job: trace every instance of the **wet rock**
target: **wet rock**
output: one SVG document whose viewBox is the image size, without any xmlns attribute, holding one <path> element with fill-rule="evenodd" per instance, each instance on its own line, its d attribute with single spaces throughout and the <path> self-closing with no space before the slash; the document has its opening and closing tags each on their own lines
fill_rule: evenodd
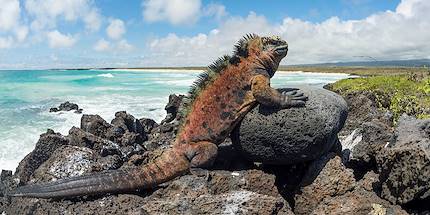
<svg viewBox="0 0 430 215">
<path fill-rule="evenodd" d="M 302 188 L 295 198 L 295 214 L 310 214 L 322 200 L 334 196 L 339 196 L 344 194 L 351 190 L 353 190 L 355 186 L 355 181 L 353 173 L 342 164 L 341 158 L 332 153 L 331 154 L 324 156 L 317 160 L 311 163 L 307 172 L 303 178 L 301 184 Z"/>
<path fill-rule="evenodd" d="M 35 170 L 33 178 L 38 182 L 43 181 L 49 181 L 76 176 L 79 176 L 92 171 L 92 167 L 95 161 L 95 157 L 93 152 L 88 148 L 84 147 L 70 146 L 61 146 L 51 155 L 49 159 L 42 164 L 39 168 Z"/>
<path fill-rule="evenodd" d="M 79 109 L 79 106 L 77 104 L 67 101 L 63 103 L 57 108 L 55 106 L 54 108 L 50 108 L 49 112 L 55 112 L 64 111 L 68 111 L 75 110 L 75 113 L 82 113 L 82 109 Z"/>
<path fill-rule="evenodd" d="M 24 184 L 24 183 L 28 182 L 31 176 L 38 167 L 47 160 L 48 160 L 55 150 L 64 145 L 69 144 L 69 140 L 63 136 L 59 133 L 55 133 L 53 130 L 49 130 L 40 136 L 40 138 L 36 144 L 35 149 L 27 155 L 25 157 L 19 164 L 16 170 L 15 176 L 19 179 L 20 183 Z"/>
<path fill-rule="evenodd" d="M 162 120 L 161 124 L 169 123 L 173 121 L 177 116 L 178 111 L 180 107 L 182 101 L 184 97 L 184 95 L 179 95 L 171 94 L 170 96 L 169 94 L 169 99 L 168 103 L 165 107 L 166 113 L 167 111 L 167 116 Z"/>
<path fill-rule="evenodd" d="M 349 192 L 344 195 L 331 197 L 322 200 L 318 205 L 312 212 L 311 214 L 315 215 L 326 214 L 339 214 L 372 215 L 384 215 L 386 214 L 405 215 L 409 214 L 399 206 L 392 205 L 387 201 L 380 198 L 374 193 L 360 189 Z"/>
<path fill-rule="evenodd" d="M 378 168 L 380 173 L 380 180 L 382 184 L 382 191 L 381 196 L 393 203 L 404 204 L 416 200 L 424 199 L 430 197 L 430 159 L 429 155 L 430 151 L 430 120 L 419 120 L 409 116 L 404 115 L 400 117 L 395 133 L 395 140 L 391 143 L 378 154 L 377 159 Z"/>
<path fill-rule="evenodd" d="M 309 97 L 306 107 L 300 107 L 278 110 L 271 107 L 257 106 L 246 115 L 239 126 L 232 132 L 232 140 L 234 144 L 241 152 L 246 157 L 254 161 L 281 165 L 282 164 L 290 164 L 313 160 L 328 152 L 337 141 L 337 134 L 344 124 L 347 114 L 347 109 L 346 102 L 338 95 L 327 90 L 309 87 L 301 87 L 299 90 Z"/>
<path fill-rule="evenodd" d="M 106 122 L 103 118 L 98 115 L 90 115 L 84 114 L 81 119 L 81 129 L 94 135 L 103 138 L 110 139 L 108 138 L 112 135 L 108 135 L 108 133 L 113 126 Z"/>
</svg>

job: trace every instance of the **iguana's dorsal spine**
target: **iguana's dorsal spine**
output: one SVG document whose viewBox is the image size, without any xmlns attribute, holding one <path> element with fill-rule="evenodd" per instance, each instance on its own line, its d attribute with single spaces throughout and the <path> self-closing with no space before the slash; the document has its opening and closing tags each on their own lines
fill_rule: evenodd
<svg viewBox="0 0 430 215">
<path fill-rule="evenodd" d="M 208 66 L 206 70 L 200 74 L 199 74 L 197 79 L 192 85 L 185 99 L 184 106 L 181 113 L 183 121 L 191 111 L 191 109 L 195 100 L 203 90 L 217 79 L 223 72 L 227 68 L 231 65 L 236 65 L 240 63 L 240 59 L 248 57 L 248 45 L 250 41 L 259 37 L 255 34 L 248 34 L 242 38 L 235 44 L 233 54 L 233 56 L 225 55 L 217 59 L 215 62 Z M 182 126 L 184 122 L 181 120 L 180 125 Z"/>
</svg>

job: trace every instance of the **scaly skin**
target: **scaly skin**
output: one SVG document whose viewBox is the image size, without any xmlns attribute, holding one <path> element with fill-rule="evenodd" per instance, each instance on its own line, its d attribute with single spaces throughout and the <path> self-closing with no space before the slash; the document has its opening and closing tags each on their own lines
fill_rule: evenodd
<svg viewBox="0 0 430 215">
<path fill-rule="evenodd" d="M 168 181 L 176 177 L 187 173 L 193 168 L 203 168 L 211 166 L 217 155 L 217 145 L 223 142 L 237 124 L 257 103 L 284 108 L 304 105 L 307 97 L 295 91 L 285 94 L 281 94 L 270 86 L 270 79 L 274 74 L 282 58 L 286 56 L 288 48 L 287 43 L 278 37 L 259 37 L 255 35 L 248 35 L 236 45 L 237 50 L 233 57 L 221 59 L 223 66 L 219 71 L 210 73 L 212 78 L 205 77 L 193 93 L 197 93 L 189 104 L 187 113 L 175 141 L 170 149 L 166 150 L 162 155 L 153 162 L 133 171 L 127 172 L 116 171 L 71 178 L 43 184 L 36 184 L 19 187 L 8 196 L 18 196 L 48 198 L 66 197 L 116 192 L 123 192 L 154 187 L 161 183 Z"/>
</svg>

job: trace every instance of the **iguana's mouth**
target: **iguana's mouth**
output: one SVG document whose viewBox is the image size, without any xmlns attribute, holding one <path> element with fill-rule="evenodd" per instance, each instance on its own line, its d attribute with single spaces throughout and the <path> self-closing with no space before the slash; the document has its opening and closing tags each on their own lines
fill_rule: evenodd
<svg viewBox="0 0 430 215">
<path fill-rule="evenodd" d="M 274 49 L 276 50 L 274 50 L 276 54 L 284 54 L 288 52 L 288 45 L 282 45 L 284 46 L 279 46 Z"/>
</svg>

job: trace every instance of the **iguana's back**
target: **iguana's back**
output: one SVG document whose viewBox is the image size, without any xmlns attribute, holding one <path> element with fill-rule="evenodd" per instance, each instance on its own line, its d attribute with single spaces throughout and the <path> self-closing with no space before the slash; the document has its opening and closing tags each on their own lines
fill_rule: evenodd
<svg viewBox="0 0 430 215">
<path fill-rule="evenodd" d="M 210 84 L 201 91 L 194 101 L 188 114 L 183 122 L 184 124 L 177 138 L 177 142 L 188 142 L 209 141 L 217 144 L 223 141 L 229 134 L 235 125 L 252 106 L 255 100 L 250 92 L 250 88 L 251 79 L 254 73 L 250 66 L 251 65 L 247 60 L 243 60 L 236 65 L 231 64 Z"/>
</svg>

